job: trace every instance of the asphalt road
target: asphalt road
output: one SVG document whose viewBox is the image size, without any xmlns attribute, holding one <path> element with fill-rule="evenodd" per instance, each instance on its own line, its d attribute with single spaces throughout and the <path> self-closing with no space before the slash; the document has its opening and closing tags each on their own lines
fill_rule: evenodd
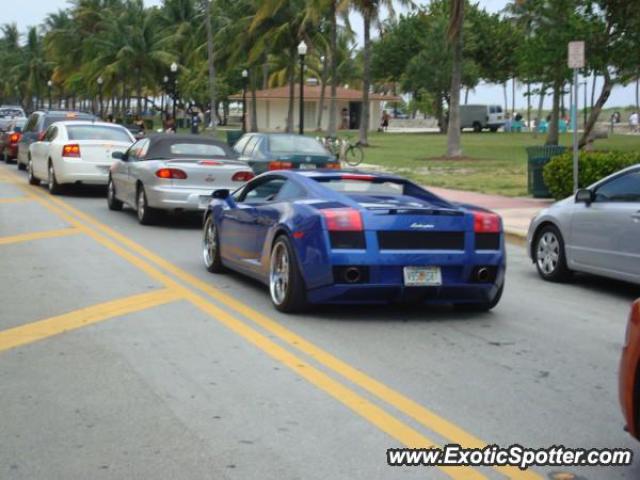
<svg viewBox="0 0 640 480">
<path fill-rule="evenodd" d="M 50 197 L 43 188 L 27 187 L 24 173 L 2 163 L 0 173 L 0 479 L 99 479 L 106 478 L 201 479 L 546 478 L 551 471 L 571 472 L 585 479 L 640 479 L 640 459 L 628 468 L 538 468 L 524 473 L 514 469 L 448 469 L 386 466 L 386 448 L 435 444 L 552 446 L 632 448 L 640 456 L 640 446 L 623 431 L 617 396 L 617 367 L 630 302 L 640 294 L 636 286 L 582 276 L 566 286 L 541 282 L 520 246 L 509 246 L 507 285 L 501 304 L 489 314 L 458 313 L 445 308 L 405 307 L 322 307 L 301 316 L 286 316 L 272 308 L 265 287 L 235 274 L 216 276 L 205 272 L 200 259 L 200 219 L 168 217 L 155 227 L 141 227 L 133 211 L 109 212 L 101 189 L 80 189 L 60 197 Z"/>
</svg>

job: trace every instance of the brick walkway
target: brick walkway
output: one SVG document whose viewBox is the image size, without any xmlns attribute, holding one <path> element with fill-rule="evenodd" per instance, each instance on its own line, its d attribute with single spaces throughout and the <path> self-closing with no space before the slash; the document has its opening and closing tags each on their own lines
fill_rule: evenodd
<svg viewBox="0 0 640 480">
<path fill-rule="evenodd" d="M 553 203 L 553 200 L 547 199 L 538 199 L 519 197 L 507 197 L 496 195 L 491 195 L 473 192 L 454 190 L 435 187 L 426 187 L 432 192 L 448 200 L 473 204 L 492 210 L 501 215 L 503 222 L 505 231 L 510 234 L 522 238 L 526 238 L 528 227 L 531 219 L 542 209 Z"/>
</svg>

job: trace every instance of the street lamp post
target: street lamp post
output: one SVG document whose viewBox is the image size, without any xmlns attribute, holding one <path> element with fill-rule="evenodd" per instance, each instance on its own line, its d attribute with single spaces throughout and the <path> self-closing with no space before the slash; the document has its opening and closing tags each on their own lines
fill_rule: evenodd
<svg viewBox="0 0 640 480">
<path fill-rule="evenodd" d="M 173 93 L 173 98 L 172 113 L 173 121 L 176 122 L 176 112 L 177 90 L 177 76 L 178 66 L 176 62 L 173 62 L 170 67 L 171 75 L 172 73 Z"/>
<path fill-rule="evenodd" d="M 103 113 L 104 115 L 103 108 L 103 84 L 104 80 L 100 75 L 97 80 L 98 87 L 99 91 L 99 114 L 100 118 L 103 118 Z"/>
<path fill-rule="evenodd" d="M 163 78 L 163 84 L 161 100 L 161 120 L 165 119 L 166 117 L 164 110 L 165 110 L 165 98 L 167 91 L 167 84 L 169 80 L 168 76 L 166 74 Z"/>
<path fill-rule="evenodd" d="M 299 134 L 302 135 L 304 134 L 304 62 L 305 56 L 307 52 L 307 46 L 303 39 L 298 46 L 298 52 L 300 59 L 300 93 L 299 116 Z"/>
<path fill-rule="evenodd" d="M 243 83 L 242 106 L 242 130 L 245 134 L 247 130 L 246 125 L 246 98 L 248 78 L 248 72 L 245 68 L 242 72 Z"/>
<path fill-rule="evenodd" d="M 48 97 L 49 109 L 53 108 L 52 107 L 52 87 L 53 83 L 52 80 L 48 80 L 47 84 L 48 88 Z"/>
</svg>

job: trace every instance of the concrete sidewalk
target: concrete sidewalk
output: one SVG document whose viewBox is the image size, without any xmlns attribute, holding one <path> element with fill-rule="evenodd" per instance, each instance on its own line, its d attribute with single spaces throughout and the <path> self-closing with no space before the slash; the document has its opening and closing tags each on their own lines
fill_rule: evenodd
<svg viewBox="0 0 640 480">
<path fill-rule="evenodd" d="M 453 201 L 474 204 L 492 210 L 501 215 L 503 222 L 505 233 L 518 239 L 525 240 L 530 221 L 540 210 L 552 204 L 554 201 L 550 199 L 538 199 L 522 197 L 508 197 L 497 195 L 491 195 L 473 192 L 463 191 L 434 187 L 425 187 L 434 193 L 448 200 Z"/>
</svg>

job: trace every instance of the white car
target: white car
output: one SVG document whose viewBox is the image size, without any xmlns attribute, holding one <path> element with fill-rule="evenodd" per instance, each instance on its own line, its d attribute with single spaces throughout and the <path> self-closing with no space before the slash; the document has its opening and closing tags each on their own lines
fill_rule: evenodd
<svg viewBox="0 0 640 480">
<path fill-rule="evenodd" d="M 119 125 L 103 122 L 81 121 L 60 121 L 52 124 L 46 131 L 42 140 L 32 143 L 29 147 L 29 158 L 27 167 L 29 183 L 36 186 L 42 181 L 46 181 L 50 193 L 55 194 L 59 193 L 63 185 L 72 184 L 107 185 L 110 167 L 113 162 L 112 152 L 125 152 L 135 140 L 132 134 L 125 128 Z"/>
</svg>

